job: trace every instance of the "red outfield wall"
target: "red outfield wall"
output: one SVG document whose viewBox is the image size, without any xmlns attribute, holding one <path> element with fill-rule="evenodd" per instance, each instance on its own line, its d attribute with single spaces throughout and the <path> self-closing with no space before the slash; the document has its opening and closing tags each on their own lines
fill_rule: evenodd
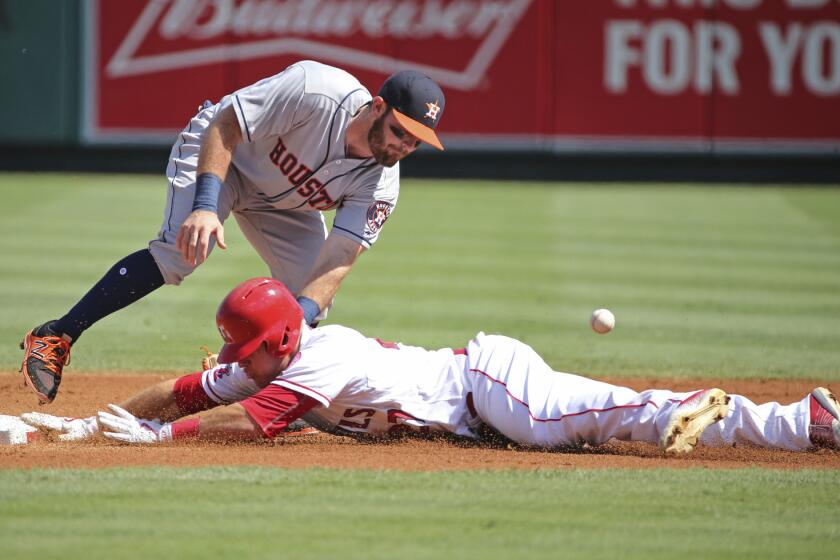
<svg viewBox="0 0 840 560">
<path fill-rule="evenodd" d="M 447 94 L 447 109 L 440 131 L 449 148 L 539 149 L 561 151 L 621 150 L 736 151 L 825 153 L 840 150 L 840 0 L 342 0 L 87 0 L 86 14 L 84 139 L 93 142 L 169 142 L 204 99 L 215 99 L 302 59 L 314 59 L 347 69 L 374 93 L 387 74 L 409 66 L 424 70 L 442 85 Z"/>
</svg>

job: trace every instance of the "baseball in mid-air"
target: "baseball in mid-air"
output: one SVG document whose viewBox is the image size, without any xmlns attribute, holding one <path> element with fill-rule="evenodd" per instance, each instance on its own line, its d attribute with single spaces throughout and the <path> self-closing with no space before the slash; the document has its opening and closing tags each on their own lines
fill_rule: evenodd
<svg viewBox="0 0 840 560">
<path fill-rule="evenodd" d="M 609 333 L 615 327 L 615 317 L 613 313 L 607 309 L 597 309 L 592 314 L 590 321 L 591 327 L 596 333 L 603 334 Z"/>
</svg>

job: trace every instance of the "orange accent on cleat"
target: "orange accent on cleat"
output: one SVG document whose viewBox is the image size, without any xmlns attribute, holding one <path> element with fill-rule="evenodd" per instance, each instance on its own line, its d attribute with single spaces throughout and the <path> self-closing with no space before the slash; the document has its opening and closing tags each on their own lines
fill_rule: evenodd
<svg viewBox="0 0 840 560">
<path fill-rule="evenodd" d="M 26 385 L 36 394 L 41 404 L 49 403 L 53 401 L 57 393 L 61 380 L 63 369 L 70 361 L 70 343 L 60 336 L 36 336 L 33 329 L 27 333 L 21 345 L 25 352 L 21 368 Z"/>
<path fill-rule="evenodd" d="M 299 418 L 288 425 L 278 436 L 282 438 L 289 437 L 309 436 L 313 435 L 320 434 L 320 430 L 310 425 L 304 420 Z"/>
</svg>

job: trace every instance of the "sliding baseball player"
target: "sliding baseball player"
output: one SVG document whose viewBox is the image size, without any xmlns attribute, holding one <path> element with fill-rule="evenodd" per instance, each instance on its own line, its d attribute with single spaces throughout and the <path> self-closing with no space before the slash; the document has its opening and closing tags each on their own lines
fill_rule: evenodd
<svg viewBox="0 0 840 560">
<path fill-rule="evenodd" d="M 306 326 L 299 306 L 290 292 L 277 280 L 257 277 L 238 286 L 224 299 L 217 313 L 217 325 L 224 341 L 217 367 L 158 384 L 91 418 L 63 420 L 37 413 L 21 415 L 23 423 L 60 428 L 66 439 L 84 438 L 101 431 L 109 438 L 131 443 L 154 443 L 183 439 L 240 440 L 276 437 L 299 417 L 326 431 L 359 437 L 387 437 L 399 434 L 445 432 L 468 438 L 479 438 L 490 431 L 522 445 L 549 447 L 604 443 L 612 438 L 657 443 L 666 453 L 687 453 L 700 441 L 712 445 L 743 443 L 792 450 L 805 450 L 815 446 L 840 449 L 840 405 L 828 389 L 818 388 L 798 402 L 785 406 L 774 403 L 758 405 L 746 398 L 714 389 L 683 393 L 661 390 L 636 391 L 553 370 L 528 345 L 508 337 L 479 333 L 465 348 L 430 350 L 368 338 L 351 329 L 336 325 L 312 329 Z"/>
</svg>

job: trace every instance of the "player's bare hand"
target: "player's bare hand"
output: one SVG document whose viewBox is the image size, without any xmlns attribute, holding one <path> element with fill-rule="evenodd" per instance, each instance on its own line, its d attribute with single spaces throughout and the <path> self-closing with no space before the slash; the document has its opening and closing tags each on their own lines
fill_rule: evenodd
<svg viewBox="0 0 840 560">
<path fill-rule="evenodd" d="M 224 229 L 215 212 L 204 210 L 196 210 L 189 215 L 180 227 L 176 242 L 176 246 L 187 263 L 191 265 L 197 265 L 202 263 L 206 260 L 209 249 L 211 237 L 215 235 L 218 246 L 222 249 L 227 249 L 224 240 Z"/>
</svg>

